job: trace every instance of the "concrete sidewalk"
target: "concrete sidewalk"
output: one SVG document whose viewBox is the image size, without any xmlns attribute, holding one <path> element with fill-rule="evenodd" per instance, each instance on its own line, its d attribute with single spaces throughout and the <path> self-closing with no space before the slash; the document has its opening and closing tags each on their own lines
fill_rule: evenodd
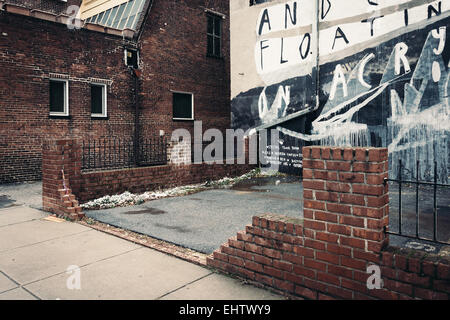
<svg viewBox="0 0 450 320">
<path fill-rule="evenodd" d="M 160 299 L 186 300 L 207 299 L 268 300 L 285 298 L 268 291 L 244 284 L 235 279 L 215 273 L 210 270 L 136 244 L 106 234 L 78 224 L 50 218 L 44 212 L 24 206 L 16 206 L 0 210 L 0 300 L 9 299 Z M 81 290 L 68 289 L 67 282 L 72 275 L 66 272 L 69 266 L 79 266 Z"/>
</svg>

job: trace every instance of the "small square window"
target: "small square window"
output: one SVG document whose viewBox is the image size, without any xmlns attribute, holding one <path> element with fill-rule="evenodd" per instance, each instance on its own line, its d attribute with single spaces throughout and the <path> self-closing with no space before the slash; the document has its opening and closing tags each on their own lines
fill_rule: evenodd
<svg viewBox="0 0 450 320">
<path fill-rule="evenodd" d="M 50 115 L 57 116 L 68 116 L 69 114 L 68 88 L 68 81 L 66 80 L 54 79 L 50 80 L 49 91 L 50 97 L 49 102 L 50 100 Z"/>
<path fill-rule="evenodd" d="M 94 117 L 107 117 L 107 91 L 106 84 L 91 84 L 91 116 Z"/>
<path fill-rule="evenodd" d="M 194 120 L 193 111 L 194 97 L 192 93 L 187 93 L 173 92 L 173 120 Z"/>
</svg>

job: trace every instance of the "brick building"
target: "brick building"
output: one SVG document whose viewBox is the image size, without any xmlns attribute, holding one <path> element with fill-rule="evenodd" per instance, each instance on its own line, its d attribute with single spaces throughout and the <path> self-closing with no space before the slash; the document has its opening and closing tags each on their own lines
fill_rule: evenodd
<svg viewBox="0 0 450 320">
<path fill-rule="evenodd" d="M 87 139 L 118 137 L 126 139 L 145 138 L 163 135 L 169 137 L 174 129 L 183 128 L 193 131 L 194 120 L 202 120 L 204 131 L 212 127 L 224 130 L 230 126 L 229 31 L 228 1 L 174 0 L 142 0 L 76 1 L 45 0 L 39 1 L 16 0 L 0 2 L 0 183 L 36 180 L 41 179 L 42 151 L 42 140 L 65 137 Z M 78 20 L 67 10 L 70 5 L 81 5 L 81 11 L 75 16 L 83 20 Z"/>
</svg>

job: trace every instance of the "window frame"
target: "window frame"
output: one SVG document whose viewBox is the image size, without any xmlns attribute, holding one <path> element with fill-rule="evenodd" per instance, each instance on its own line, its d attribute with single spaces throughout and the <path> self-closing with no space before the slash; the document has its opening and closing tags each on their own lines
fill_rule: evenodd
<svg viewBox="0 0 450 320">
<path fill-rule="evenodd" d="M 209 37 L 212 37 L 213 41 L 212 46 L 213 53 L 208 52 L 208 44 L 206 49 L 208 58 L 209 57 L 218 58 L 223 58 L 222 52 L 223 46 L 222 40 L 223 38 L 223 16 L 208 11 L 206 14 L 207 20 L 207 26 L 206 30 L 207 40 L 207 45 Z M 216 27 L 216 21 L 220 21 L 220 35 L 216 35 L 215 33 Z M 212 33 L 208 32 L 209 19 L 213 19 L 213 22 Z M 215 51 L 215 45 L 216 41 L 219 41 L 220 47 L 219 46 L 219 51 L 217 54 Z"/>
<path fill-rule="evenodd" d="M 172 93 L 172 120 L 179 121 L 194 121 L 195 117 L 194 116 L 194 93 L 190 92 L 186 92 L 182 91 L 171 90 L 170 92 Z M 191 95 L 191 118 L 178 118 L 174 117 L 174 105 L 173 100 L 174 94 L 180 94 Z"/>
<path fill-rule="evenodd" d="M 136 68 L 134 69 L 139 69 L 140 65 L 140 57 L 139 50 L 137 49 L 129 48 L 125 48 L 124 51 L 124 62 L 127 67 L 131 67 L 134 68 L 134 66 L 130 64 L 128 64 L 128 52 L 135 52 L 136 54 Z"/>
<path fill-rule="evenodd" d="M 90 107 L 91 109 L 91 118 L 107 118 L 108 116 L 108 109 L 107 104 L 108 106 L 107 99 L 107 84 L 103 83 L 93 82 L 90 83 L 91 95 L 91 103 Z M 102 87 L 102 113 L 93 113 L 92 110 L 92 87 L 95 86 Z"/>
<path fill-rule="evenodd" d="M 50 116 L 61 117 L 65 117 L 69 116 L 69 79 L 51 78 L 49 80 L 49 114 Z M 62 112 L 58 112 L 52 111 L 50 110 L 51 106 L 51 102 L 50 83 L 52 82 L 60 82 L 64 83 L 64 92 L 63 90 L 64 98 L 64 111 Z"/>
</svg>

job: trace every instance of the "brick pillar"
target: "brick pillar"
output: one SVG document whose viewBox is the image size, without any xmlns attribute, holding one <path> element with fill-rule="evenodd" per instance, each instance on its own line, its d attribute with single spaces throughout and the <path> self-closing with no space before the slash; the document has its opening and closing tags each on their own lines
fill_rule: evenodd
<svg viewBox="0 0 450 320">
<path fill-rule="evenodd" d="M 81 172 L 81 147 L 78 141 L 70 139 L 61 139 L 59 140 L 52 140 L 44 141 L 42 155 L 42 192 L 43 206 L 44 210 L 54 213 L 61 216 L 66 216 L 72 219 L 77 219 L 83 216 L 78 202 L 72 192 L 71 185 L 79 191 Z M 63 181 L 63 170 L 65 179 Z"/>
<path fill-rule="evenodd" d="M 328 293 L 344 298 L 357 298 L 355 291 L 364 292 L 365 282 L 368 278 L 367 271 L 368 265 L 372 263 L 378 264 L 380 260 L 380 252 L 388 243 L 388 238 L 383 229 L 388 227 L 389 221 L 388 213 L 389 203 L 388 186 L 384 182 L 384 178 L 388 178 L 388 149 L 374 148 L 348 148 L 304 147 L 303 152 L 304 224 L 305 242 L 305 246 L 313 247 L 315 260 L 325 265 L 331 263 L 336 266 L 331 275 L 328 269 L 326 277 L 335 279 L 338 284 L 338 277 L 350 272 L 352 280 L 341 281 L 339 287 L 330 287 Z"/>
<path fill-rule="evenodd" d="M 304 228 L 310 230 L 310 236 L 314 239 L 334 242 L 353 248 L 352 257 L 356 258 L 361 253 L 379 253 L 384 246 L 388 244 L 388 239 L 383 228 L 388 228 L 389 220 L 388 214 L 389 208 L 388 186 L 384 183 L 384 179 L 388 177 L 388 151 L 384 148 L 345 148 L 303 147 L 303 158 L 304 215 L 305 221 Z"/>
</svg>

